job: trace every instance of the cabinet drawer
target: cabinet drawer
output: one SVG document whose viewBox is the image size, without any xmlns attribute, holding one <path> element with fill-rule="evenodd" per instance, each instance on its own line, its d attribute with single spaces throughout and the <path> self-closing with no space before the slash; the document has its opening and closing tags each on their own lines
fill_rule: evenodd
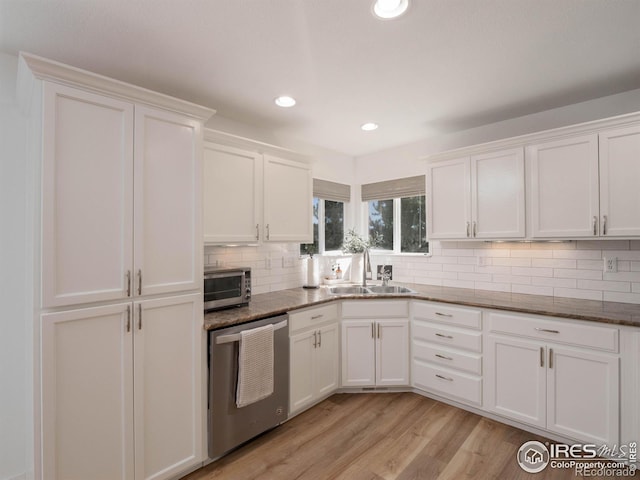
<svg viewBox="0 0 640 480">
<path fill-rule="evenodd" d="M 457 307 L 436 303 L 415 301 L 413 305 L 413 317 L 419 319 L 445 323 L 458 326 L 478 329 L 482 329 L 482 311 L 474 309 Z"/>
<path fill-rule="evenodd" d="M 303 329 L 320 325 L 330 321 L 338 321 L 338 303 L 334 303 L 323 306 L 310 308 L 306 310 L 296 311 L 289 313 L 290 333 Z"/>
<path fill-rule="evenodd" d="M 586 347 L 613 352 L 618 352 L 618 329 L 589 325 L 576 324 L 558 320 L 504 313 L 490 312 L 488 316 L 489 326 L 491 332 L 515 335 L 543 340 L 547 342 L 553 342 Z"/>
<path fill-rule="evenodd" d="M 463 329 L 418 320 L 414 320 L 412 326 L 412 338 L 424 341 L 445 345 L 456 348 L 460 348 L 477 352 L 482 352 L 482 332 Z"/>
<path fill-rule="evenodd" d="M 344 301 L 342 307 L 342 316 L 356 318 L 377 318 L 400 317 L 408 317 L 409 313 L 408 305 L 408 301 L 404 300 L 359 300 L 355 301 Z"/>
<path fill-rule="evenodd" d="M 418 340 L 414 340 L 412 346 L 412 353 L 414 359 L 426 361 L 450 368 L 462 370 L 473 374 L 482 375 L 482 359 L 481 355 L 447 348 Z"/>
<path fill-rule="evenodd" d="M 447 396 L 453 396 L 468 402 L 480 405 L 482 396 L 482 379 L 479 377 L 456 372 L 443 368 L 418 360 L 414 360 L 412 365 L 413 369 L 413 387 L 427 391 L 435 391 L 435 393 L 441 393 Z"/>
</svg>

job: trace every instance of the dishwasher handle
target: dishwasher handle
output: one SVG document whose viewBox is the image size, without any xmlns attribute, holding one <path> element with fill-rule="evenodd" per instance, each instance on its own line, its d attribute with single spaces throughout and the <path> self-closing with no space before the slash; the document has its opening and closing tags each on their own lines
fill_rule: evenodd
<svg viewBox="0 0 640 480">
<path fill-rule="evenodd" d="M 238 334 L 233 334 L 220 336 L 216 338 L 216 344 L 221 344 L 230 343 L 241 340 L 241 334 L 237 333 Z M 284 320 L 278 323 L 273 324 L 274 331 L 287 327 L 288 323 L 288 320 Z"/>
</svg>

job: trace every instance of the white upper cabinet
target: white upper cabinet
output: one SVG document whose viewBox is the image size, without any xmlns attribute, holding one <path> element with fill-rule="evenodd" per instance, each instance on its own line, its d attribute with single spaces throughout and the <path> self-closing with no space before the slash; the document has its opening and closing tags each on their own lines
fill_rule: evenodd
<svg viewBox="0 0 640 480">
<path fill-rule="evenodd" d="M 42 306 L 51 307 L 127 298 L 140 295 L 192 290 L 201 287 L 201 253 L 201 130 L 199 122 L 182 115 L 126 102 L 45 81 L 43 90 L 42 289 Z"/>
<path fill-rule="evenodd" d="M 135 195 L 134 251 L 135 295 L 145 295 L 199 289 L 202 282 L 201 268 L 202 262 L 201 244 L 202 186 L 201 130 L 200 123 L 185 116 L 161 110 L 135 105 L 134 189 Z"/>
<path fill-rule="evenodd" d="M 435 163 L 428 166 L 427 181 L 427 194 L 430 199 L 427 203 L 429 218 L 427 224 L 430 239 L 446 239 L 469 238 L 471 225 L 470 198 L 470 165 L 468 157 Z"/>
<path fill-rule="evenodd" d="M 245 242 L 258 242 L 260 238 L 262 183 L 262 156 L 255 152 L 215 144 L 207 142 L 204 147 L 204 243 Z"/>
<path fill-rule="evenodd" d="M 430 164 L 427 177 L 428 181 L 427 190 L 429 197 L 429 238 L 438 239 L 508 239 L 525 237 L 525 195 L 524 159 L 522 147 L 502 151 L 486 153 Z"/>
<path fill-rule="evenodd" d="M 248 148 L 243 149 L 207 142 L 205 146 L 204 167 L 204 242 L 212 244 L 275 242 L 293 242 L 308 243 L 313 241 L 312 205 L 313 193 L 311 169 L 308 164 L 259 153 Z"/>
<path fill-rule="evenodd" d="M 527 158 L 529 163 L 531 233 L 532 237 L 550 238 L 592 237 L 598 235 L 599 200 L 598 179 L 598 139 L 596 133 L 548 142 L 533 144 L 527 147 Z"/>
<path fill-rule="evenodd" d="M 44 306 L 55 306 L 126 298 L 131 289 L 130 282 L 132 263 L 133 193 L 133 136 L 134 106 L 130 103 L 45 81 L 43 90 L 42 205 L 42 302 Z"/>
<path fill-rule="evenodd" d="M 640 126 L 634 126 L 603 131 L 599 135 L 600 208 L 600 235 L 605 236 L 640 236 Z"/>
<path fill-rule="evenodd" d="M 313 192 L 311 168 L 306 164 L 282 159 L 268 155 L 264 155 L 264 210 L 265 240 L 277 242 L 294 242 L 309 243 L 313 242 L 312 204 Z"/>
</svg>

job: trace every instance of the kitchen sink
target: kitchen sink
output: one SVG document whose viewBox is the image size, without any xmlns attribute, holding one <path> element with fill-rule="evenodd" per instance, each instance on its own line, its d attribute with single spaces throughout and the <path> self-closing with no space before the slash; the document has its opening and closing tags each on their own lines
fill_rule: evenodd
<svg viewBox="0 0 640 480">
<path fill-rule="evenodd" d="M 356 286 L 347 286 L 329 287 L 329 294 L 340 295 L 359 295 L 382 294 L 408 294 L 417 293 L 413 290 L 402 286 L 381 286 L 373 285 L 368 287 Z"/>
<path fill-rule="evenodd" d="M 370 293 L 369 289 L 361 286 L 346 286 L 342 287 L 330 287 L 329 292 L 332 294 L 340 295 L 359 294 L 366 294 Z"/>
<path fill-rule="evenodd" d="M 416 293 L 415 291 L 406 287 L 401 286 L 397 286 L 373 286 L 367 287 L 371 293 L 376 294 L 409 294 Z"/>
</svg>

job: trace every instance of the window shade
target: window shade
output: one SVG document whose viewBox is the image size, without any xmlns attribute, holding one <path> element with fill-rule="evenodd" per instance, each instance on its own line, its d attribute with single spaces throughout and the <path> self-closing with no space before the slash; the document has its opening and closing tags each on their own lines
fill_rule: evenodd
<svg viewBox="0 0 640 480">
<path fill-rule="evenodd" d="M 361 197 L 362 201 L 378 200 L 425 195 L 426 189 L 426 179 L 424 175 L 410 177 L 361 185 Z"/>
<path fill-rule="evenodd" d="M 313 181 L 313 196 L 327 200 L 345 202 L 349 202 L 351 198 L 351 187 L 348 185 L 338 183 L 314 178 Z"/>
</svg>

